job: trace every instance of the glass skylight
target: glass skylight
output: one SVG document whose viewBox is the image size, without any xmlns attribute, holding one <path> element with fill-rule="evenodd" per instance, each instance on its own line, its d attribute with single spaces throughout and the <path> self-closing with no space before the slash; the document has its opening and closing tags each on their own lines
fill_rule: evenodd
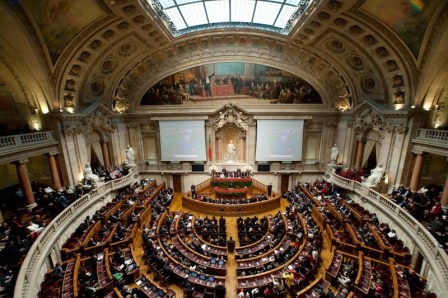
<svg viewBox="0 0 448 298">
<path fill-rule="evenodd" d="M 142 0 L 157 13 L 174 36 L 177 36 L 195 31 L 211 29 L 212 28 L 251 28 L 272 31 L 283 34 L 288 34 L 294 25 L 309 7 L 313 0 Z"/>
</svg>

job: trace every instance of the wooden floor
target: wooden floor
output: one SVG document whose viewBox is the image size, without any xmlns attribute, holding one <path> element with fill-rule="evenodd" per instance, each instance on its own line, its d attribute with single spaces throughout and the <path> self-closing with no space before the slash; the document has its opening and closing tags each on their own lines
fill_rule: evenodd
<svg viewBox="0 0 448 298">
<path fill-rule="evenodd" d="M 227 264 L 226 286 L 227 298 L 237 298 L 237 289 L 236 268 L 235 253 L 229 253 Z M 332 257 L 328 243 L 324 240 L 321 256 L 321 262 L 318 269 L 318 273 L 316 274 L 315 278 L 325 274 L 325 269 L 331 261 Z M 239 215 L 232 217 L 228 216 L 226 217 L 227 237 L 231 236 L 235 239 L 238 239 L 236 221 Z M 141 264 L 141 272 L 147 272 L 147 265 L 144 265 L 142 243 L 141 237 L 138 237 L 137 246 L 135 249 L 137 261 Z M 186 212 L 191 210 L 185 209 L 182 206 L 182 197 L 181 193 L 176 193 L 170 207 L 170 211 L 182 211 Z M 284 211 L 286 207 L 289 203 L 283 199 L 281 201 L 281 207 L 266 213 L 256 214 L 260 218 L 267 214 L 274 214 L 278 211 Z M 176 292 L 176 297 L 183 298 L 183 292 L 179 286 L 171 285 L 168 287 Z M 151 279 L 153 279 L 153 273 L 147 276 Z M 192 212 L 198 215 L 204 216 L 207 214 L 203 214 Z M 238 248 L 238 241 L 235 242 Z"/>
</svg>

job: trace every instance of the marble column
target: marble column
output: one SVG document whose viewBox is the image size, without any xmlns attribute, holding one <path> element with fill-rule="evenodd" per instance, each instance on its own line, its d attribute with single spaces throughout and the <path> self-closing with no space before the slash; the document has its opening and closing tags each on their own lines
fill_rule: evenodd
<svg viewBox="0 0 448 298">
<path fill-rule="evenodd" d="M 110 167 L 111 165 L 110 161 L 109 146 L 108 148 L 109 143 L 105 141 L 102 144 L 102 151 L 104 159 L 105 167 Z"/>
<path fill-rule="evenodd" d="M 31 185 L 28 174 L 27 165 L 28 159 L 23 159 L 25 160 L 20 160 L 16 162 L 15 161 L 16 169 L 18 174 L 19 180 L 23 194 L 27 204 L 26 206 L 28 210 L 32 210 L 33 208 L 37 206 L 37 204 L 35 201 Z"/>
<path fill-rule="evenodd" d="M 365 142 L 362 140 L 358 140 L 357 147 L 356 157 L 355 162 L 355 168 L 357 169 L 361 168 L 361 166 L 363 155 L 364 148 Z"/>
<path fill-rule="evenodd" d="M 57 153 L 49 153 L 47 156 L 49 165 L 50 173 L 54 189 L 57 190 L 61 189 L 61 184 L 59 174 L 58 165 L 57 167 L 56 157 Z"/>
<path fill-rule="evenodd" d="M 239 141 L 239 151 L 238 149 L 239 157 L 239 161 L 245 161 L 245 154 L 246 140 L 244 136 L 240 136 Z"/>
<path fill-rule="evenodd" d="M 448 174 L 447 176 L 444 187 L 441 198 L 441 205 L 443 206 L 448 205 Z M 447 160 L 448 162 L 448 159 Z"/>
<path fill-rule="evenodd" d="M 419 182 L 423 164 L 423 152 L 419 151 L 414 151 L 415 157 L 415 161 L 410 183 L 410 190 L 414 192 L 418 190 Z"/>
<path fill-rule="evenodd" d="M 217 136 L 216 139 L 216 159 L 218 162 L 222 162 L 223 158 L 222 153 L 222 138 L 219 136 Z"/>
</svg>

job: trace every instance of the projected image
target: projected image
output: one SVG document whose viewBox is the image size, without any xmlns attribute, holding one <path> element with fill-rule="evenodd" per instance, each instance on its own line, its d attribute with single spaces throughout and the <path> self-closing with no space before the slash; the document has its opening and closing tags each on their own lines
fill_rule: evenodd
<svg viewBox="0 0 448 298">
<path fill-rule="evenodd" d="M 191 121 L 159 121 L 160 131 L 160 138 L 162 157 L 162 161 L 206 161 L 205 138 L 204 120 L 195 121 Z"/>
<path fill-rule="evenodd" d="M 257 125 L 256 161 L 300 161 L 302 157 L 303 121 L 304 120 L 258 120 Z"/>
<path fill-rule="evenodd" d="M 159 81 L 146 92 L 141 100 L 141 105 L 188 104 L 194 104 L 225 99 L 236 99 L 250 101 L 254 103 L 287 104 L 322 104 L 322 98 L 312 85 L 300 77 L 279 69 L 264 65 L 239 62 L 224 62 L 193 67 L 171 75 Z"/>
</svg>

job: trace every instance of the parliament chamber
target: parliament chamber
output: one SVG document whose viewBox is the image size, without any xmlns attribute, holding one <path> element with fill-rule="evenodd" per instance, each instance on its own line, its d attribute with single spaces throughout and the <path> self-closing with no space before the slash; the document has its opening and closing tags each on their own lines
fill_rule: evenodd
<svg viewBox="0 0 448 298">
<path fill-rule="evenodd" d="M 324 0 L 219 0 L 172 1 L 152 0 L 58 0 L 36 1 L 0 1 L 0 273 L 0 297 L 133 297 L 394 297 L 446 297 L 448 293 L 448 67 L 448 1 Z"/>
</svg>

